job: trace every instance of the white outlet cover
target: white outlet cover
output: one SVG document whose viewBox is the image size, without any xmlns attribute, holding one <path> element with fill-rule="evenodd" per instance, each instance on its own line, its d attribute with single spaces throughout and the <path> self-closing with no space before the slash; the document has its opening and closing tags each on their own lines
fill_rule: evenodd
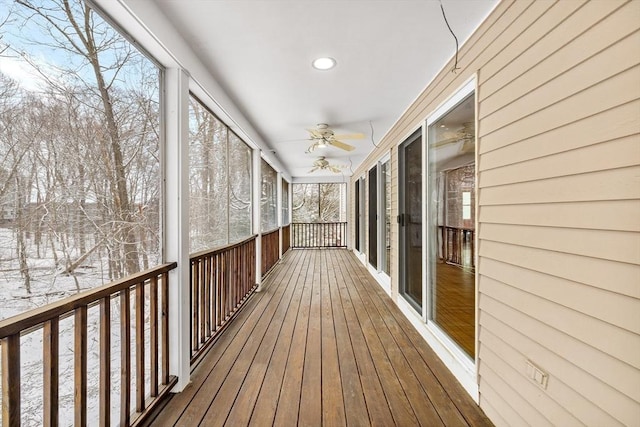
<svg viewBox="0 0 640 427">
<path fill-rule="evenodd" d="M 539 386 L 544 389 L 546 389 L 548 384 L 548 374 L 532 362 L 527 360 L 526 372 L 529 379 L 536 383 Z"/>
</svg>

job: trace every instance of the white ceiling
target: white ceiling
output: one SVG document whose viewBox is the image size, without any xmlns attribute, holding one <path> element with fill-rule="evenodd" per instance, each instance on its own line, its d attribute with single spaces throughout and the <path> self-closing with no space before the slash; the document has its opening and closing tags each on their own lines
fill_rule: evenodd
<svg viewBox="0 0 640 427">
<path fill-rule="evenodd" d="M 454 54 L 455 43 L 444 22 L 439 1 L 433 0 L 154 0 L 169 21 L 173 24 L 267 145 L 293 177 L 307 177 L 316 156 L 323 155 L 333 163 L 357 167 L 372 149 L 371 125 L 374 129 L 373 138 L 376 144 L 412 102 Z M 443 0 L 447 18 L 460 43 L 466 40 L 493 8 L 498 0 Z M 317 150 L 312 154 L 304 154 L 310 143 L 305 129 L 314 127 L 318 123 L 328 123 L 336 133 L 365 133 L 366 139 L 345 141 L 358 148 L 349 153 L 332 147 Z M 311 67 L 312 59 L 329 55 L 337 60 L 337 66 L 331 71 L 317 71 Z M 335 175 L 331 172 L 317 171 L 312 176 Z M 346 166 L 344 176 L 351 175 L 351 169 Z"/>
</svg>

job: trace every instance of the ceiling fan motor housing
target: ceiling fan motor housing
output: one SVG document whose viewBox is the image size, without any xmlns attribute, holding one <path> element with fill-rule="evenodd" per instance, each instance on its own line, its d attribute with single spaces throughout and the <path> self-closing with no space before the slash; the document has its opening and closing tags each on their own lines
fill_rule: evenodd
<svg viewBox="0 0 640 427">
<path fill-rule="evenodd" d="M 323 137 L 324 138 L 329 138 L 334 135 L 334 131 L 330 129 L 328 124 L 324 123 L 318 123 L 317 126 L 318 131 Z"/>
</svg>

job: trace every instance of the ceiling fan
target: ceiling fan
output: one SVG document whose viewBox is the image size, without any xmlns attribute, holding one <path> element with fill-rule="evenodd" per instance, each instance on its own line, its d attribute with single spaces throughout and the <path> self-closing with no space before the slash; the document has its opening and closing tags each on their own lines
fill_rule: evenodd
<svg viewBox="0 0 640 427">
<path fill-rule="evenodd" d="M 313 168 L 308 173 L 312 173 L 318 170 L 328 170 L 335 173 L 341 173 L 344 166 L 333 165 L 329 163 L 324 156 L 320 156 L 315 160 L 313 164 Z"/>
<path fill-rule="evenodd" d="M 328 146 L 332 146 L 348 151 L 353 151 L 355 147 L 340 140 L 343 139 L 362 139 L 366 136 L 362 133 L 352 134 L 335 135 L 333 130 L 329 128 L 329 124 L 321 123 L 316 125 L 316 129 L 307 129 L 310 135 L 310 139 L 312 142 L 311 146 L 307 149 L 307 153 L 313 152 L 316 148 L 323 148 Z"/>
<path fill-rule="evenodd" d="M 450 144 L 461 143 L 459 149 L 459 153 L 466 153 L 472 151 L 475 147 L 475 132 L 474 125 L 471 121 L 463 124 L 463 126 L 454 132 L 443 132 L 441 139 L 438 140 L 431 144 L 430 143 L 431 148 L 436 149 Z"/>
</svg>

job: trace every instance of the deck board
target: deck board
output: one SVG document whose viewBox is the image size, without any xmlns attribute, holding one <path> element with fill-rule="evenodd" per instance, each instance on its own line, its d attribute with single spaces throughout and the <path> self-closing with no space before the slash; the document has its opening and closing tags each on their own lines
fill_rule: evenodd
<svg viewBox="0 0 640 427">
<path fill-rule="evenodd" d="M 489 421 L 351 252 L 341 249 L 322 250 L 290 250 L 266 279 L 261 292 L 252 298 L 193 371 L 191 384 L 182 392 L 173 396 L 152 424 L 162 426 L 230 425 L 280 426 L 301 425 L 317 426 L 418 425 L 492 425 Z"/>
</svg>

